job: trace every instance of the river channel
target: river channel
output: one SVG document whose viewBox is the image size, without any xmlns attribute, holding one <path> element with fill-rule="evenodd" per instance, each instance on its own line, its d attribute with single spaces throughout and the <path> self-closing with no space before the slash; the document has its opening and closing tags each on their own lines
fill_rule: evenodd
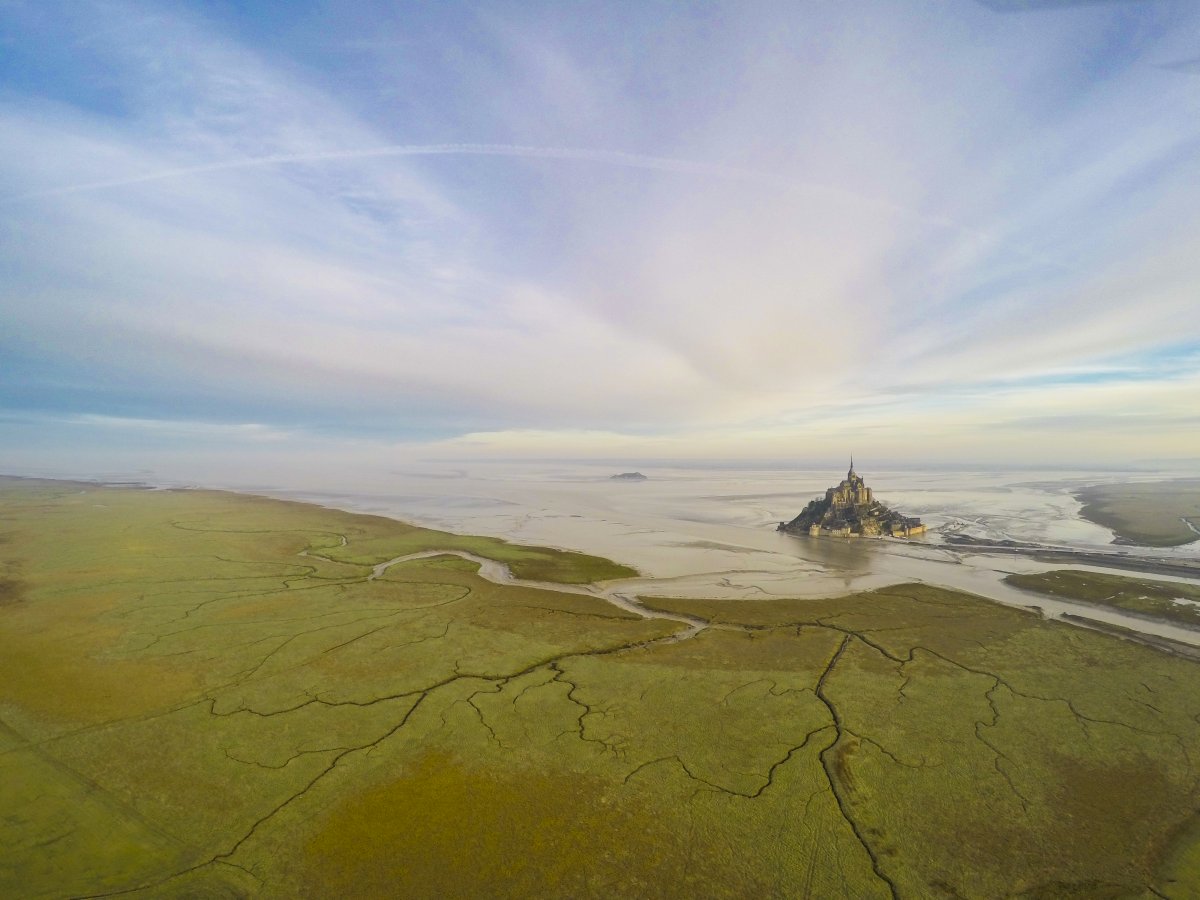
<svg viewBox="0 0 1200 900">
<path fill-rule="evenodd" d="M 774 530 L 843 473 L 783 469 L 685 466 L 645 468 L 646 481 L 611 481 L 619 467 L 575 464 L 476 464 L 458 467 L 430 465 L 422 470 L 392 473 L 369 486 L 338 490 L 272 490 L 263 492 L 340 508 L 386 515 L 425 526 L 597 554 L 634 566 L 643 576 L 595 589 L 581 589 L 642 615 L 636 596 L 749 598 L 830 596 L 911 581 L 960 590 L 1013 606 L 1039 610 L 1048 617 L 1076 616 L 1200 647 L 1200 632 L 1095 606 L 1068 602 L 1022 591 L 1002 582 L 1006 574 L 1040 572 L 1069 565 L 1035 560 L 1029 556 L 947 544 L 943 538 L 954 533 L 994 541 L 1018 541 L 1067 552 L 1098 554 L 1155 562 L 1197 562 L 1200 543 L 1167 549 L 1117 547 L 1110 532 L 1081 518 L 1072 491 L 1085 484 L 1130 477 L 1122 473 L 862 471 L 881 501 L 907 514 L 921 516 L 933 530 L 922 540 L 807 538 Z M 1129 568 L 1069 564 L 1073 567 L 1135 576 Z M 1154 575 L 1157 579 L 1195 583 L 1195 578 Z M 491 576 L 512 580 L 497 569 Z"/>
</svg>

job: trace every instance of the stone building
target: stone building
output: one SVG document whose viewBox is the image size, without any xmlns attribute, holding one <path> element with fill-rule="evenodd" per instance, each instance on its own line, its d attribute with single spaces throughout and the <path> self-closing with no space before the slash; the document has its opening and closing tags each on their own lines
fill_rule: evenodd
<svg viewBox="0 0 1200 900">
<path fill-rule="evenodd" d="M 870 505 L 873 501 L 873 495 L 871 489 L 866 486 L 864 480 L 854 470 L 852 457 L 851 456 L 850 468 L 845 479 L 838 486 L 829 488 L 826 492 L 826 500 L 833 509 L 849 509 L 856 506 Z"/>
<path fill-rule="evenodd" d="M 817 498 L 810 502 L 801 513 L 790 522 L 780 523 L 778 530 L 814 536 L 837 536 L 848 537 L 871 536 L 911 537 L 925 533 L 925 527 L 918 518 L 906 517 L 889 509 L 874 498 L 873 492 L 856 472 L 851 458 L 850 467 L 846 477 L 841 483 L 828 489 L 823 498 Z"/>
</svg>

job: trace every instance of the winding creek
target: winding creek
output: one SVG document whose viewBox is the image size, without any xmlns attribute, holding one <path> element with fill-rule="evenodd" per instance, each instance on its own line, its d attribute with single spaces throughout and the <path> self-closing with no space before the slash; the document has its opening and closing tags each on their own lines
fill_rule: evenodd
<svg viewBox="0 0 1200 900">
<path fill-rule="evenodd" d="M 404 555 L 382 562 L 374 567 L 368 580 L 378 579 L 392 566 L 413 560 L 446 556 L 455 556 L 479 565 L 479 575 L 492 583 L 558 592 L 579 594 L 604 600 L 622 610 L 646 619 L 663 619 L 688 625 L 687 629 L 662 640 L 667 641 L 681 641 L 693 636 L 710 625 L 706 620 L 686 615 L 648 609 L 639 603 L 635 595 L 631 595 L 618 588 L 624 581 L 612 582 L 607 585 L 572 585 L 515 578 L 506 564 L 461 550 L 431 550 Z"/>
<path fill-rule="evenodd" d="M 479 564 L 481 576 L 494 582 L 595 596 L 635 615 L 670 619 L 688 625 L 687 636 L 703 627 L 697 620 L 649 611 L 638 599 L 654 597 L 748 599 L 821 597 L 859 592 L 909 582 L 954 589 L 1082 627 L 1111 627 L 1200 648 L 1200 631 L 1107 608 L 1026 592 L 1004 582 L 1004 576 L 1069 568 L 1195 584 L 1200 578 L 1159 573 L 1200 562 L 1200 543 L 1174 548 L 1114 547 L 1110 531 L 1081 518 L 1072 487 L 1102 477 L 1063 473 L 879 472 L 877 494 L 895 507 L 923 517 L 933 532 L 924 540 L 808 538 L 779 533 L 773 528 L 829 482 L 829 473 L 696 467 L 646 468 L 647 482 L 611 483 L 607 469 L 575 464 L 525 466 L 472 464 L 470 472 L 429 464 L 427 473 L 392 473 L 372 486 L 353 491 L 279 491 L 271 493 L 343 509 L 385 515 L 422 526 L 604 556 L 635 567 L 642 576 L 595 586 L 568 586 L 515 579 L 503 564 L 462 553 L 455 554 Z M 1038 549 L 1018 551 L 947 543 L 942 533 L 998 543 L 1017 542 Z M 1055 553 L 1059 562 L 1033 558 L 1042 551 Z M 380 572 L 406 558 L 381 563 Z"/>
<path fill-rule="evenodd" d="M 659 595 L 666 596 L 661 589 L 667 585 L 658 580 L 642 578 L 626 579 L 598 585 L 572 585 L 516 578 L 506 564 L 461 550 L 430 550 L 399 556 L 375 565 L 367 580 L 379 579 L 393 566 L 409 561 L 444 556 L 455 556 L 479 565 L 479 576 L 495 584 L 578 594 L 603 600 L 622 610 L 646 619 L 655 618 L 678 622 L 687 626 L 685 630 L 662 640 L 668 642 L 687 640 L 710 626 L 706 620 L 688 615 L 650 609 L 640 603 L 639 596 L 651 596 L 646 592 L 657 587 Z M 987 571 L 969 568 L 967 577 L 945 579 L 954 583 L 924 582 L 933 585 L 977 594 L 1004 604 L 1040 613 L 1044 617 L 1083 627 L 1090 627 L 1089 622 L 1100 623 L 1200 648 L 1200 631 L 1194 630 L 1114 609 L 1067 601 L 1020 590 L 995 579 L 986 579 L 987 585 L 981 584 L 979 576 Z M 1114 571 L 1096 567 L 1082 567 L 1094 571 Z M 985 587 L 988 593 L 981 593 L 979 587 Z"/>
</svg>

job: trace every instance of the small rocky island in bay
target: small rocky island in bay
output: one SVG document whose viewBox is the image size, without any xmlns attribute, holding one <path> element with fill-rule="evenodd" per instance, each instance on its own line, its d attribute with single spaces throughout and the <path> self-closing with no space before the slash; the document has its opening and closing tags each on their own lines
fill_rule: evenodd
<svg viewBox="0 0 1200 900">
<path fill-rule="evenodd" d="M 610 476 L 610 480 L 629 481 L 644 481 L 648 479 L 643 473 L 636 472 L 628 472 L 617 474 Z"/>
<path fill-rule="evenodd" d="M 890 509 L 874 499 L 872 490 L 866 486 L 862 477 L 855 473 L 852 458 L 846 478 L 840 484 L 827 490 L 824 497 L 812 500 L 799 515 L 789 522 L 779 522 L 778 530 L 796 534 L 851 537 L 872 536 L 912 537 L 924 533 L 926 529 L 919 518 L 906 517 Z"/>
</svg>

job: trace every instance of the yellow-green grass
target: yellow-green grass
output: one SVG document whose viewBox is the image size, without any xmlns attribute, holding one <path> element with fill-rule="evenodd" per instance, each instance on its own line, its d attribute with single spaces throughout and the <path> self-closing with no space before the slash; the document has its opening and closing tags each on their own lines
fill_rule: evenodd
<svg viewBox="0 0 1200 900">
<path fill-rule="evenodd" d="M 1200 528 L 1200 479 L 1181 479 L 1172 481 L 1091 486 L 1076 493 L 1076 498 L 1082 502 L 1081 515 L 1117 534 L 1119 542 L 1152 546 L 1175 546 L 1189 543 L 1200 539 L 1195 528 Z"/>
<path fill-rule="evenodd" d="M 1174 622 L 1187 626 L 1200 627 L 1200 584 L 1164 581 L 1077 570 L 1054 570 L 1037 574 L 1017 574 L 1006 576 L 1005 581 L 1017 587 L 1047 595 L 1095 605 L 1113 607 L 1142 615 Z"/>
<path fill-rule="evenodd" d="M 689 641 L 665 642 L 679 622 L 640 619 L 589 596 L 487 583 L 472 563 L 446 556 L 403 563 L 368 582 L 371 565 L 417 549 L 439 549 L 438 536 L 385 520 L 296 504 L 208 492 L 157 492 L 11 483 L 0 486 L 0 636 L 0 896 L 53 897 L 132 891 L 132 896 L 1062 897 L 1195 896 L 1199 889 L 1200 669 L 1190 661 L 943 590 L 913 585 L 836 599 L 759 602 L 647 600 L 714 623 Z M 571 556 L 535 550 L 552 570 L 580 572 Z"/>
<path fill-rule="evenodd" d="M 515 577 L 526 580 L 571 584 L 586 584 L 633 577 L 639 573 L 634 569 L 604 558 L 572 551 L 516 544 L 492 537 L 461 535 L 418 527 L 391 519 L 376 516 L 358 515 L 343 529 L 347 544 L 338 543 L 321 547 L 319 552 L 330 559 L 357 565 L 373 566 L 401 555 L 432 550 L 451 550 L 467 552 L 506 564 Z M 210 527 L 208 523 L 192 523 L 192 527 L 203 528 Z M 294 504 L 305 509 L 306 504 Z"/>
</svg>

